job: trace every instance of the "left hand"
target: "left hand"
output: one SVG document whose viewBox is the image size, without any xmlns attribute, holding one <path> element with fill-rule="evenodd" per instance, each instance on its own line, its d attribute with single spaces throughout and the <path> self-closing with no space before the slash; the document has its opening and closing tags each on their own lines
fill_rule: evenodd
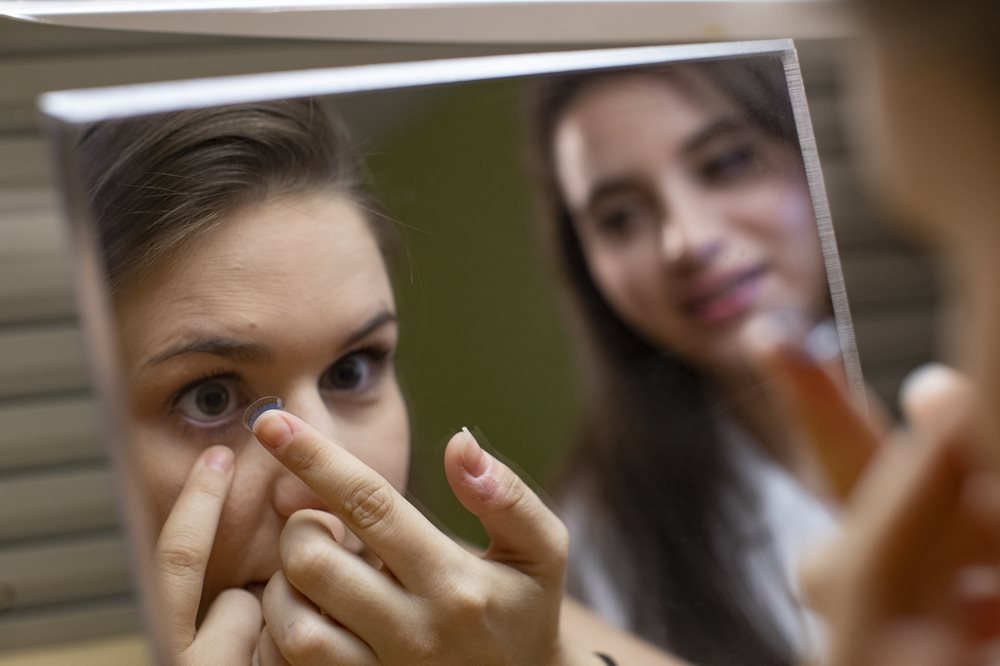
<svg viewBox="0 0 1000 666">
<path fill-rule="evenodd" d="M 377 665 L 465 664 L 556 665 L 576 663 L 598 666 L 601 662 L 591 654 L 573 654 L 560 642 L 558 627 L 569 535 L 560 521 L 508 467 L 482 450 L 471 434 L 457 433 L 444 452 L 447 477 L 460 502 L 480 519 L 491 541 L 484 556 L 473 555 L 437 529 L 376 472 L 291 414 L 273 411 L 259 417 L 254 433 L 270 452 L 318 494 L 338 521 L 325 512 L 300 510 L 286 523 L 279 545 L 282 568 L 269 582 L 262 601 L 267 628 L 260 638 L 260 663 Z M 341 545 L 345 526 L 384 564 L 380 571 Z"/>
</svg>

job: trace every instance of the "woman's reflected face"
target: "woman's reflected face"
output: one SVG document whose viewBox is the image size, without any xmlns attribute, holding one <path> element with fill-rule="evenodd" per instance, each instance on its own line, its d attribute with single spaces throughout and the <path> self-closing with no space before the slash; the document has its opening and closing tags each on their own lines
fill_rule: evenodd
<svg viewBox="0 0 1000 666">
<path fill-rule="evenodd" d="M 678 68 L 668 76 L 626 75 L 599 80 L 587 87 L 563 113 L 555 131 L 553 147 L 558 181 L 595 283 L 617 314 L 650 341 L 695 363 L 723 374 L 738 361 L 736 337 L 748 322 L 767 311 L 792 309 L 816 317 L 828 310 L 825 271 L 806 177 L 797 148 L 754 126 L 735 104 L 694 70 Z"/>
<path fill-rule="evenodd" d="M 236 451 L 235 473 L 206 576 L 202 607 L 225 588 L 263 585 L 278 568 L 278 536 L 287 518 L 298 509 L 323 507 L 315 495 L 268 454 L 242 426 L 243 410 L 260 395 L 282 396 L 287 410 L 305 419 L 402 489 L 405 485 L 409 448 L 408 420 L 393 365 L 398 336 L 393 293 L 377 243 L 357 206 L 330 194 L 315 194 L 246 207 L 180 257 L 126 293 L 116 305 L 131 407 L 133 444 L 138 448 L 141 479 L 150 496 L 158 533 L 199 453 L 211 445 L 223 444 Z M 348 547 L 360 551 L 360 544 L 349 538 Z"/>
</svg>

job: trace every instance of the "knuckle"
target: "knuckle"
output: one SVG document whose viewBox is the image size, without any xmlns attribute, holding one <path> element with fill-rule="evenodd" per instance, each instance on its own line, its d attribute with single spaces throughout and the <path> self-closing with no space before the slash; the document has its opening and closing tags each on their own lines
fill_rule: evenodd
<svg viewBox="0 0 1000 666">
<path fill-rule="evenodd" d="M 330 468 L 330 457 L 329 452 L 325 446 L 318 442 L 313 445 L 306 447 L 300 452 L 290 461 L 296 470 L 306 476 L 318 474 L 321 475 Z"/>
<path fill-rule="evenodd" d="M 506 512 L 523 505 L 528 498 L 528 493 L 526 485 L 509 469 L 505 469 L 498 482 L 498 486 L 493 505 L 494 510 Z"/>
<path fill-rule="evenodd" d="M 350 487 L 344 499 L 343 506 L 346 518 L 354 526 L 368 532 L 375 531 L 385 525 L 392 512 L 394 503 L 394 493 L 386 481 L 373 485 L 365 480 Z"/>
<path fill-rule="evenodd" d="M 329 561 L 326 544 L 311 539 L 299 544 L 294 548 L 288 550 L 285 559 L 285 576 L 292 585 L 300 589 L 307 588 L 318 581 L 323 579 L 329 568 Z"/>
<path fill-rule="evenodd" d="M 159 544 L 156 550 L 156 559 L 162 571 L 173 576 L 186 576 L 199 569 L 204 563 L 205 557 L 197 546 L 193 539 L 180 536 L 176 536 Z"/>
<path fill-rule="evenodd" d="M 472 584 L 461 584 L 453 593 L 452 603 L 454 611 L 461 617 L 472 620 L 479 619 L 486 615 L 490 605 L 490 597 L 481 586 Z"/>
<path fill-rule="evenodd" d="M 443 608 L 447 609 L 447 613 L 441 615 L 446 624 L 453 626 L 456 621 L 468 623 L 481 621 L 488 614 L 492 604 L 492 599 L 489 588 L 481 581 L 471 576 L 458 576 L 446 578 L 439 592 Z"/>
<path fill-rule="evenodd" d="M 284 633 L 284 640 L 280 648 L 282 652 L 291 663 L 322 663 L 318 661 L 323 657 L 326 640 L 323 628 L 320 623 L 310 618 L 299 618 L 290 625 Z"/>
</svg>

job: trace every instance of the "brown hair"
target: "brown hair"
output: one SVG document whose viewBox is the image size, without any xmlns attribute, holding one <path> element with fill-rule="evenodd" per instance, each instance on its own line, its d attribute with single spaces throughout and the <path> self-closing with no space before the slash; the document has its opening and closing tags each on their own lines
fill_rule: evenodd
<svg viewBox="0 0 1000 666">
<path fill-rule="evenodd" d="M 239 208 L 273 198 L 325 189 L 349 199 L 363 210 L 390 268 L 399 254 L 398 231 L 368 190 L 364 167 L 344 128 L 326 115 L 314 99 L 256 103 L 180 111 L 166 114 L 98 123 L 86 128 L 79 141 L 76 155 L 82 170 L 112 295 L 119 296 L 152 269 L 170 260 L 218 227 Z"/>
<path fill-rule="evenodd" d="M 593 280 L 558 182 L 553 152 L 554 135 L 562 117 L 583 92 L 613 77 L 644 76 L 677 82 L 690 73 L 704 78 L 729 97 L 749 121 L 783 142 L 798 146 L 793 111 L 787 100 L 783 65 L 779 57 L 754 58 L 592 72 L 544 80 L 534 92 L 531 119 L 537 174 L 541 187 L 544 229 L 561 269 L 573 317 L 591 375 L 586 422 L 582 424 L 569 467 L 563 473 L 564 496 L 584 504 L 593 527 L 592 541 L 583 546 L 596 552 L 626 603 L 630 630 L 688 660 L 705 666 L 739 663 L 774 666 L 794 663 L 795 657 L 763 601 L 749 584 L 744 557 L 748 542 L 746 525 L 757 517 L 756 495 L 733 465 L 719 426 L 719 412 L 708 375 L 679 355 L 651 344 L 617 316 Z M 571 552 L 570 592 L 583 588 L 577 577 Z"/>
</svg>

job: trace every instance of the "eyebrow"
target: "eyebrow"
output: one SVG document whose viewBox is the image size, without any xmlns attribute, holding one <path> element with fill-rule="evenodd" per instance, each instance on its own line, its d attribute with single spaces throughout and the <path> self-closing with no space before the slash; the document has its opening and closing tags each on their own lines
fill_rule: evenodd
<svg viewBox="0 0 1000 666">
<path fill-rule="evenodd" d="M 709 123 L 684 141 L 681 147 L 681 152 L 685 154 L 695 153 L 716 138 L 723 135 L 744 131 L 751 127 L 748 122 L 737 116 L 726 116 Z M 643 181 L 641 177 L 629 175 L 601 180 L 590 192 L 584 207 L 584 211 L 591 211 L 603 199 L 622 193 L 643 189 Z"/>
<path fill-rule="evenodd" d="M 209 335 L 195 335 L 182 342 L 156 355 L 144 364 L 146 368 L 161 364 L 170 359 L 187 354 L 207 354 L 222 357 L 236 362 L 259 363 L 273 361 L 276 356 L 275 352 L 268 346 L 236 339 Z M 348 347 L 355 344 L 383 326 L 397 321 L 396 315 L 388 310 L 382 310 L 349 335 L 342 345 Z"/>
<path fill-rule="evenodd" d="M 747 130 L 753 126 L 746 120 L 737 116 L 726 116 L 709 123 L 684 141 L 681 149 L 683 153 L 689 154 L 697 151 L 718 136 Z"/>
</svg>

